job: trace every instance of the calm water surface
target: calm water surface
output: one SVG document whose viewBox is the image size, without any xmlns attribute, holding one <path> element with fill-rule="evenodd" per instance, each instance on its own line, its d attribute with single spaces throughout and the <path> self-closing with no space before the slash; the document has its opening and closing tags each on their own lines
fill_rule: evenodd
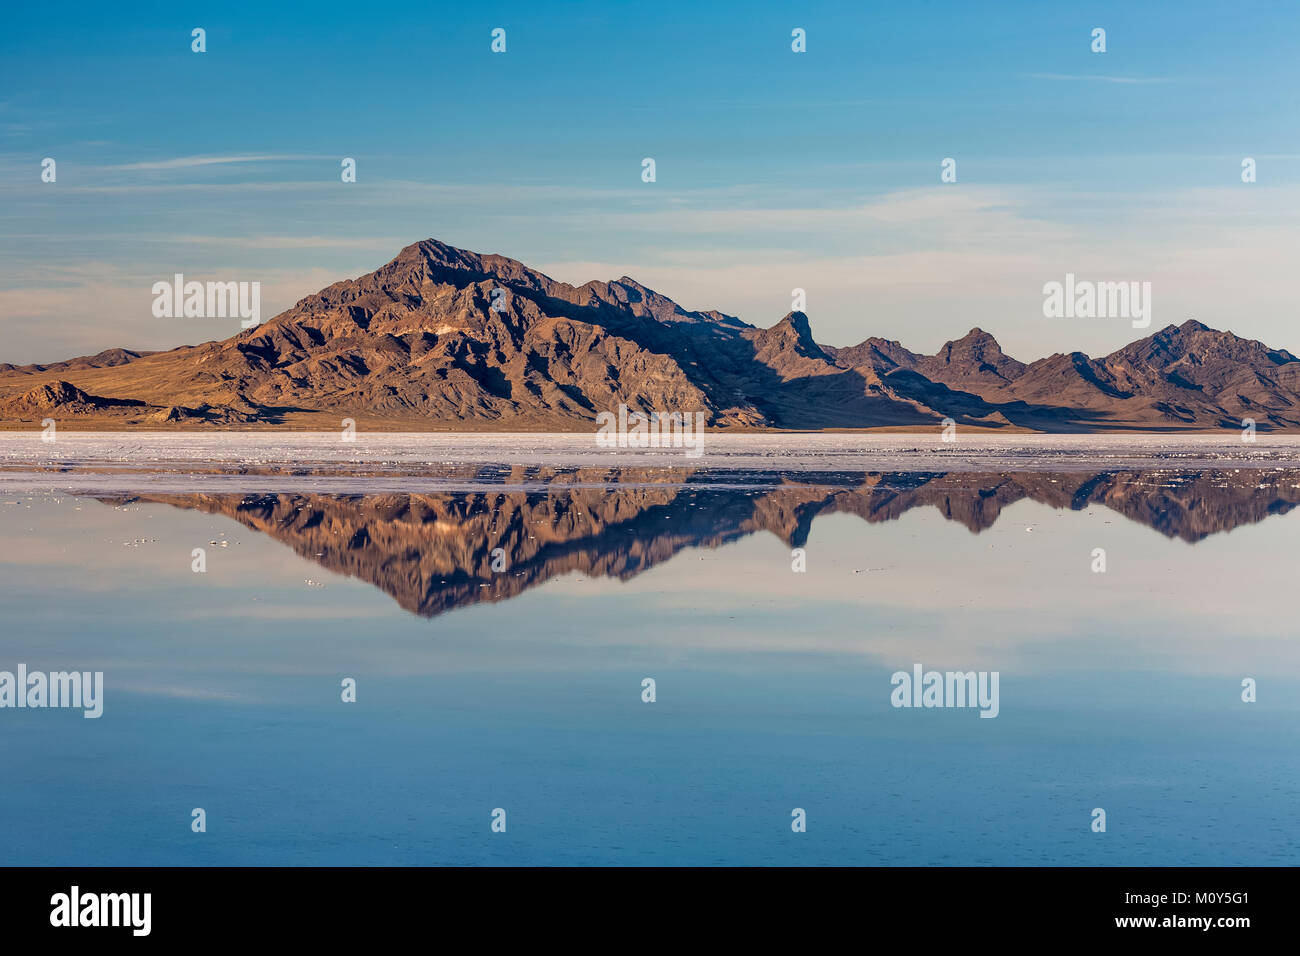
<svg viewBox="0 0 1300 956">
<path fill-rule="evenodd" d="M 74 710 L 0 710 L 0 861 L 9 864 L 1300 864 L 1300 640 L 1295 621 L 1300 470 L 1065 472 L 590 473 L 568 470 L 493 473 L 470 490 L 333 494 L 229 487 L 68 495 L 57 487 L 5 492 L 0 511 L 0 670 L 103 670 L 104 716 L 90 721 Z M 1000 714 L 985 720 L 973 708 L 894 709 L 890 676 L 919 662 L 925 669 L 999 672 Z M 806 809 L 807 833 L 791 832 L 791 809 Z M 194 807 L 207 811 L 207 833 L 190 832 Z M 342 679 L 356 679 L 357 702 L 341 702 Z M 506 809 L 507 832 L 491 832 L 493 808 Z M 1242 702 L 1242 679 L 1256 679 L 1258 701 Z M 1089 829 L 1096 807 L 1107 811 L 1107 832 Z M 206 550 L 206 574 L 192 571 L 192 549 Z M 644 677 L 656 680 L 657 701 L 641 701 Z"/>
</svg>

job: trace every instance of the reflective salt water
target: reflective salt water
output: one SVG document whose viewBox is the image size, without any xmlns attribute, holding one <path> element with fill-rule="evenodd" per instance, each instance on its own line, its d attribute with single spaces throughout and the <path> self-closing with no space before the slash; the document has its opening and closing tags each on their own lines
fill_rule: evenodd
<svg viewBox="0 0 1300 956">
<path fill-rule="evenodd" d="M 103 717 L 86 720 L 78 709 L 0 708 L 0 860 L 12 864 L 1297 864 L 1300 641 L 1295 622 L 1300 469 L 1092 470 L 1056 471 L 713 471 L 555 468 L 449 469 L 457 490 L 392 484 L 334 494 L 278 478 L 195 485 L 116 478 L 111 491 L 70 493 L 58 477 L 0 491 L 0 671 L 103 671 Z M 997 718 L 970 707 L 892 707 L 891 675 L 922 670 L 998 673 Z M 205 810 L 207 832 L 191 831 L 193 809 Z M 794 809 L 806 811 L 807 832 L 791 831 Z M 1095 808 L 1105 809 L 1106 832 L 1092 832 Z M 492 832 L 495 809 L 505 810 L 506 832 Z M 356 702 L 341 700 L 346 678 L 355 680 Z M 655 702 L 642 701 L 644 679 L 654 679 Z M 1241 699 L 1249 677 L 1258 699 Z"/>
</svg>

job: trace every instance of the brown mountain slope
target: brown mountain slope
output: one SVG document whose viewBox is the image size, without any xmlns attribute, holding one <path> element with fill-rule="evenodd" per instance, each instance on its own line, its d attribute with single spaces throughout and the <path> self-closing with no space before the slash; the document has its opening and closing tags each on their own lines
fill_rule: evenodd
<svg viewBox="0 0 1300 956">
<path fill-rule="evenodd" d="M 995 407 L 1012 422 L 1048 431 L 1114 428 L 1241 428 L 1243 419 L 1253 418 L 1260 430 L 1300 429 L 1300 360 L 1288 352 L 1190 321 L 1180 326 L 1170 326 L 1097 360 L 1079 352 L 1051 356 L 1026 365 L 1005 355 L 992 336 L 976 328 L 961 339 L 945 344 L 935 356 L 917 355 L 884 340 L 870 339 L 853 348 L 835 350 L 835 361 L 845 368 L 862 361 L 881 371 L 896 388 L 909 373 L 968 395 Z"/>
<path fill-rule="evenodd" d="M 571 287 L 500 255 L 481 255 L 428 239 L 407 247 L 376 272 L 331 285 L 264 323 L 219 341 L 150 354 L 119 349 L 52 365 L 0 366 L 0 426 L 28 427 L 43 416 L 77 415 L 78 427 L 239 427 L 284 425 L 333 429 L 346 417 L 366 428 L 470 430 L 593 430 L 596 416 L 624 404 L 643 411 L 700 411 L 712 427 L 931 429 L 948 417 L 963 425 L 1073 431 L 1109 428 L 1235 428 L 1252 416 L 1263 430 L 1300 427 L 1300 363 L 1291 354 L 1192 323 L 1166 329 L 1100 360 L 1074 353 L 1026 365 L 1004 354 L 994 338 L 978 328 L 927 357 L 878 338 L 842 350 L 818 345 L 804 313 L 793 312 L 766 330 L 715 311 L 692 312 L 629 278 Z M 47 385 L 56 390 L 48 406 L 32 409 L 31 391 Z M 102 396 L 88 404 L 76 394 Z"/>
</svg>

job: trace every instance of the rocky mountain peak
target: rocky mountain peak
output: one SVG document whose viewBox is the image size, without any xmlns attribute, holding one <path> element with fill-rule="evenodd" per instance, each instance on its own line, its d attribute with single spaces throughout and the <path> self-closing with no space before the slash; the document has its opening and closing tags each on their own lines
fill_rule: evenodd
<svg viewBox="0 0 1300 956">
<path fill-rule="evenodd" d="M 793 311 L 763 330 L 716 311 L 691 311 L 629 276 L 574 287 L 505 256 L 471 252 L 432 238 L 408 245 L 373 273 L 334 283 L 261 325 L 213 342 L 154 353 L 115 350 L 45 366 L 0 366 L 0 418 L 29 424 L 50 408 L 102 417 L 111 424 L 219 426 L 235 422 L 332 428 L 346 415 L 379 427 L 585 430 L 601 412 L 619 407 L 706 410 L 715 425 L 802 428 L 929 427 L 947 417 L 972 426 L 1064 431 L 1154 427 L 1220 428 L 1250 417 L 1261 429 L 1300 429 L 1300 362 L 1290 353 L 1191 321 L 1167 327 L 1098 360 L 1075 351 L 1025 364 L 1006 355 L 994 336 L 977 326 L 930 356 L 910 352 L 897 342 L 874 337 L 846 349 L 818 345 L 806 313 Z"/>
</svg>

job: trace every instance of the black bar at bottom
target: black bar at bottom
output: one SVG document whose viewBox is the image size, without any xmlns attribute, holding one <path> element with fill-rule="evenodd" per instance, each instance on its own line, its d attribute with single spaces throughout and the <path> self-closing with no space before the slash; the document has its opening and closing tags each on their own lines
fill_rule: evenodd
<svg viewBox="0 0 1300 956">
<path fill-rule="evenodd" d="M 1143 940 L 1202 938 L 1228 944 L 1260 932 L 1286 930 L 1296 871 L 1264 868 L 1148 869 L 1144 868 L 711 870 L 472 870 L 336 868 L 264 869 L 25 868 L 0 870 L 0 922 L 7 942 L 33 937 L 180 942 L 285 940 L 296 944 L 376 941 L 399 933 L 464 928 L 483 940 L 559 931 L 567 943 L 587 938 L 615 945 L 620 925 L 630 940 L 686 941 L 719 934 L 735 943 L 755 936 L 770 944 L 774 935 L 822 934 L 843 927 L 858 940 L 903 932 L 925 942 L 1131 936 Z"/>
</svg>

